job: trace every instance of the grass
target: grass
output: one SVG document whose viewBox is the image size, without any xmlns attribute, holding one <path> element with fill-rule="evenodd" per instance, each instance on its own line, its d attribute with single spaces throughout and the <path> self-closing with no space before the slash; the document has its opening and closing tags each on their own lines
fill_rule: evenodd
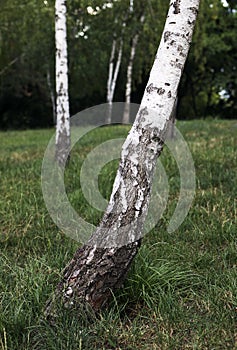
<svg viewBox="0 0 237 350">
<path fill-rule="evenodd" d="M 53 130 L 19 131 L 0 133 L 0 224 L 0 350 L 43 350 L 142 349 L 146 350 L 185 349 L 237 349 L 237 213 L 236 205 L 237 191 L 237 147 L 236 139 L 237 121 L 197 121 L 179 122 L 178 127 L 188 142 L 195 162 L 197 181 L 196 195 L 188 216 L 176 232 L 169 234 L 166 228 L 177 202 L 179 177 L 177 167 L 166 149 L 161 157 L 166 172 L 170 177 L 170 189 L 168 206 L 157 226 L 144 239 L 142 247 L 136 258 L 123 288 L 115 294 L 109 308 L 103 311 L 96 319 L 82 313 L 78 316 L 74 311 L 62 310 L 55 327 L 50 327 L 42 318 L 44 306 L 59 278 L 61 270 L 70 259 L 78 245 L 54 225 L 48 213 L 42 196 L 40 178 L 42 160 L 45 148 L 52 134 Z M 65 174 L 65 180 L 68 196 L 74 208 L 86 219 L 96 225 L 102 214 L 87 203 L 79 187 L 78 174 L 81 165 L 89 151 L 106 139 L 126 136 L 127 127 L 118 126 L 111 128 L 103 128 L 84 138 L 73 151 L 70 165 Z M 108 198 L 116 171 L 117 161 L 105 165 L 99 179 L 100 191 Z"/>
</svg>

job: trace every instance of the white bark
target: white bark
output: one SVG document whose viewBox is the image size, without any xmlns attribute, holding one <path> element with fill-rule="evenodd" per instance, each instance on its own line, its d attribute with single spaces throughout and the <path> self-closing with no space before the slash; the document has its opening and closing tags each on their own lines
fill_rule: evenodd
<svg viewBox="0 0 237 350">
<path fill-rule="evenodd" d="M 116 84 L 119 71 L 121 63 L 123 48 L 123 41 L 121 37 L 119 47 L 117 60 L 114 71 L 113 78 L 111 82 L 110 91 L 110 98 L 109 102 L 112 102 L 113 100 Z"/>
<path fill-rule="evenodd" d="M 139 33 L 136 33 L 132 40 L 132 43 L 131 48 L 129 61 L 127 69 L 127 78 L 125 94 L 125 107 L 123 117 L 123 123 L 129 123 L 130 105 L 131 100 L 132 80 L 132 75 L 134 60 L 136 52 L 136 49 L 139 37 Z M 146 16 L 142 15 L 140 21 L 141 24 L 143 24 L 145 17 Z"/>
<path fill-rule="evenodd" d="M 135 121 L 123 146 L 120 164 L 115 180 L 109 204 L 102 221 L 95 233 L 90 239 L 89 244 L 106 247 L 122 246 L 137 241 L 141 238 L 141 234 L 148 207 L 154 169 L 157 158 L 161 152 L 177 94 L 177 90 L 189 49 L 200 0 L 171 0 L 164 30 L 146 89 Z"/>
<path fill-rule="evenodd" d="M 121 63 L 123 48 L 123 40 L 121 36 L 119 46 L 117 59 L 116 62 L 116 66 L 115 63 L 115 54 L 117 43 L 117 39 L 114 39 L 113 42 L 111 52 L 109 67 L 109 72 L 107 84 L 107 102 L 109 106 L 107 114 L 107 123 L 111 123 L 112 111 L 112 104 L 114 96 L 118 75 Z"/>
<path fill-rule="evenodd" d="M 56 134 L 56 159 L 60 165 L 65 165 L 70 149 L 70 120 L 69 107 L 68 84 L 68 67 L 67 44 L 66 14 L 66 0 L 55 0 L 55 32 L 56 54 L 56 113 L 57 117 Z"/>
<path fill-rule="evenodd" d="M 109 65 L 109 71 L 107 83 L 107 102 L 109 103 L 111 100 L 111 88 L 113 76 L 114 65 L 115 53 L 116 49 L 116 45 L 117 43 L 115 39 L 114 38 L 112 45 L 110 58 Z"/>
</svg>

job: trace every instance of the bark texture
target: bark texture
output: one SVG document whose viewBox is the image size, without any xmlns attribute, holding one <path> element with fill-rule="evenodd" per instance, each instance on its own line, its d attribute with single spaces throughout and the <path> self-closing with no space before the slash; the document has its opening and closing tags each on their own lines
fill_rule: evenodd
<svg viewBox="0 0 237 350">
<path fill-rule="evenodd" d="M 125 247 L 109 249 L 97 248 L 90 246 L 85 246 L 77 250 L 77 251 L 72 260 L 65 269 L 63 273 L 63 278 L 58 285 L 55 298 L 63 302 L 63 303 L 67 308 L 80 306 L 81 303 L 89 305 L 94 311 L 99 311 L 106 303 L 111 295 L 111 291 L 121 286 L 128 271 L 132 261 L 136 254 L 140 246 L 140 242 L 135 242 L 132 244 Z M 53 305 L 54 301 L 50 300 L 46 307 L 46 316 L 55 316 L 56 312 Z"/>
<path fill-rule="evenodd" d="M 60 166 L 64 166 L 67 160 L 70 150 L 70 120 L 69 107 L 68 84 L 68 67 L 67 44 L 66 14 L 66 0 L 55 0 L 55 33 L 56 55 L 56 114 L 57 118 L 56 133 L 56 143 L 55 158 Z"/>
<path fill-rule="evenodd" d="M 152 180 L 157 158 L 161 153 L 176 97 L 178 85 L 180 80 L 190 44 L 194 25 L 198 11 L 199 0 L 181 0 L 170 2 L 169 12 L 161 41 L 144 95 L 135 121 L 123 146 L 119 168 L 117 173 L 108 207 L 100 224 L 86 245 L 79 249 L 72 260 L 66 268 L 62 279 L 57 288 L 56 299 L 60 299 L 66 306 L 81 304 L 89 304 L 94 310 L 98 310 L 107 302 L 112 290 L 121 286 L 130 265 L 138 250 L 141 241 L 143 226 L 146 216 L 151 192 Z M 48 302 L 47 315 L 52 309 L 52 302 Z"/>
</svg>

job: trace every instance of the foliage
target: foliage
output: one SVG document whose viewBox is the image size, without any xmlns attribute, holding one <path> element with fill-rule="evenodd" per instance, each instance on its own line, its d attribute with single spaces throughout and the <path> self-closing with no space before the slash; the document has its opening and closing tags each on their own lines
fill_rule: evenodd
<svg viewBox="0 0 237 350">
<path fill-rule="evenodd" d="M 112 1 L 107 3 L 102 0 L 91 1 L 87 0 L 68 0 L 68 33 L 70 105 L 72 115 L 87 107 L 105 102 L 108 67 L 113 35 L 119 36 L 123 35 L 124 43 L 123 59 L 115 95 L 115 101 L 124 101 L 127 65 L 130 53 L 130 44 L 132 38 L 138 30 L 140 32 L 134 65 L 132 102 L 139 103 L 142 96 L 160 39 L 168 7 L 168 0 L 136 0 L 133 14 L 128 13 L 129 1 Z M 16 0 L 2 0 L 0 7 L 0 129 L 50 126 L 53 122 L 52 105 L 47 77 L 50 76 L 52 88 L 54 89 L 54 0 L 25 0 L 20 2 Z M 236 117 L 236 55 L 235 44 L 237 40 L 237 14 L 235 1 L 228 1 L 229 7 L 224 7 L 221 0 L 201 1 L 201 6 L 192 46 L 179 90 L 178 117 L 183 118 L 205 117 L 209 116 L 231 118 Z M 139 20 L 142 11 L 145 15 L 145 21 L 142 26 Z"/>
<path fill-rule="evenodd" d="M 43 1 L 34 0 L 28 1 L 22 1 L 20 5 L 18 1 L 14 0 L 10 0 L 1 2 L 0 21 L 0 32 L 1 36 L 0 45 L 0 76 L 1 80 L 0 99 L 0 105 L 1 125 L 3 128 L 8 127 L 33 127 L 45 125 L 50 125 L 50 102 L 46 76 L 48 69 L 52 74 L 54 63 L 53 26 L 54 13 L 52 6 L 46 6 Z"/>
<path fill-rule="evenodd" d="M 180 91 L 180 115 L 189 117 L 194 117 L 220 116 L 230 118 L 236 116 L 237 109 L 236 86 L 236 63 L 237 57 L 236 50 L 234 49 L 237 38 L 237 24 L 236 20 L 237 16 L 237 12 L 231 12 L 229 8 L 223 6 L 221 0 L 209 0 L 200 3 L 200 10 L 192 45 L 192 49 L 185 69 Z"/>
<path fill-rule="evenodd" d="M 170 199 L 165 214 L 155 229 L 145 237 L 142 247 L 134 263 L 124 287 L 114 296 L 109 309 L 100 313 L 97 318 L 74 312 L 62 311 L 54 327 L 50 327 L 43 319 L 43 311 L 46 301 L 58 281 L 61 269 L 69 260 L 78 245 L 68 238 L 52 223 L 43 200 L 40 184 L 41 163 L 45 148 L 54 130 L 18 131 L 2 132 L 0 136 L 0 174 L 1 178 L 0 221 L 1 225 L 0 242 L 0 346 L 1 350 L 115 349 L 168 349 L 232 349 L 236 347 L 237 287 L 236 263 L 237 259 L 236 232 L 237 213 L 236 208 L 237 189 L 236 178 L 236 121 L 196 121 L 178 122 L 178 126 L 188 142 L 196 165 L 197 184 L 196 197 L 189 214 L 182 226 L 174 234 L 167 233 L 166 227 L 175 207 L 179 192 L 177 184 L 179 180 L 178 169 L 166 148 L 160 159 L 170 179 Z M 70 164 L 65 175 L 66 189 L 72 205 L 88 220 L 96 224 L 102 215 L 87 204 L 78 186 L 78 176 L 81 164 L 89 151 L 102 140 L 127 135 L 128 127 L 99 128 L 83 138 L 78 146 L 73 149 Z M 112 185 L 117 165 L 110 163 L 103 170 L 99 179 L 101 192 L 108 196 L 108 188 Z"/>
</svg>

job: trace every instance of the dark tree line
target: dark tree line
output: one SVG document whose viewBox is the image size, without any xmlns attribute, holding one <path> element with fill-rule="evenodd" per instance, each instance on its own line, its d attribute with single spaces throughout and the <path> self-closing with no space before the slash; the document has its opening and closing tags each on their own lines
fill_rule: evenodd
<svg viewBox="0 0 237 350">
<path fill-rule="evenodd" d="M 55 89 L 54 70 L 55 61 L 54 26 L 54 0 L 25 0 L 20 3 L 16 0 L 2 0 L 0 6 L 0 129 L 48 127 L 54 124 L 52 97 Z M 236 69 L 237 55 L 235 47 L 237 39 L 237 5 L 235 1 L 207 0 L 201 3 L 199 18 L 190 53 L 180 85 L 177 114 L 179 119 L 201 118 L 209 117 L 236 118 L 237 100 L 236 94 L 237 84 Z M 68 0 L 68 29 L 69 71 L 70 103 L 71 115 L 87 107 L 106 102 L 106 87 L 111 47 L 114 33 L 120 34 L 124 16 L 129 6 L 129 1 L 106 2 L 99 0 L 93 2 L 93 7 L 89 0 Z M 167 9 L 167 1 L 139 0 L 134 3 L 134 12 L 126 17 L 126 27 L 123 34 L 123 55 L 114 97 L 114 101 L 125 101 L 126 76 L 132 41 L 140 18 L 142 9 L 146 8 L 146 14 L 142 28 L 139 28 L 139 39 L 134 60 L 131 102 L 139 103 L 146 84 L 156 48 L 156 44 L 160 37 Z"/>
</svg>

